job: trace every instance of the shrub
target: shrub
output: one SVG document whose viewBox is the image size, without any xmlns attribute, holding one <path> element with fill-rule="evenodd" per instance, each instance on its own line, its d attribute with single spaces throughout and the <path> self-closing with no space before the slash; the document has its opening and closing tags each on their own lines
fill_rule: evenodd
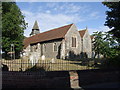
<svg viewBox="0 0 120 90">
<path fill-rule="evenodd" d="M 116 56 L 116 57 L 106 59 L 104 63 L 102 64 L 102 68 L 119 68 L 120 66 L 120 56 Z"/>
</svg>

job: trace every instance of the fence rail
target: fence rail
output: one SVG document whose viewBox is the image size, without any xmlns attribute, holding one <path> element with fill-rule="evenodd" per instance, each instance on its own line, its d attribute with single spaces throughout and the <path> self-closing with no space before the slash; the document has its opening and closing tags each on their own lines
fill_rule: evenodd
<svg viewBox="0 0 120 90">
<path fill-rule="evenodd" d="M 95 62 L 93 61 L 83 60 L 85 61 L 75 61 L 65 60 L 57 59 L 53 62 L 51 62 L 51 59 L 42 60 L 38 60 L 38 62 L 36 63 L 31 63 L 29 59 L 17 59 L 15 60 L 1 60 L 2 65 L 3 69 L 1 70 L 10 71 L 63 71 L 76 70 L 80 70 L 91 69 L 95 69 L 98 67 L 95 67 Z"/>
</svg>

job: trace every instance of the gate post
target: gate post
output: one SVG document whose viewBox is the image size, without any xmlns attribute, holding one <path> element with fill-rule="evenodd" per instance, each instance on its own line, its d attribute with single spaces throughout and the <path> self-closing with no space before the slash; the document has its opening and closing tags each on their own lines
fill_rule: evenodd
<svg viewBox="0 0 120 90">
<path fill-rule="evenodd" d="M 70 84 L 71 88 L 75 88 L 73 89 L 77 88 L 75 89 L 81 88 L 79 85 L 79 79 L 78 75 L 76 71 L 69 71 L 70 79 Z"/>
</svg>

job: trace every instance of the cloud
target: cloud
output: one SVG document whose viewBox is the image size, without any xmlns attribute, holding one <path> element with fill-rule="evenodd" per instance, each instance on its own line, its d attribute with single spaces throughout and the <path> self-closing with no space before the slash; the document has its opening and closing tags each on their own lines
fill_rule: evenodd
<svg viewBox="0 0 120 90">
<path fill-rule="evenodd" d="M 87 21 L 87 22 L 91 20 L 94 20 L 99 18 L 99 12 L 97 11 L 91 11 L 91 8 L 89 6 L 85 5 L 81 5 L 73 3 L 57 3 L 49 2 L 51 3 L 46 3 L 43 5 L 42 5 L 43 3 L 39 3 L 40 5 L 36 7 L 38 9 L 35 9 L 35 7 L 31 7 L 29 8 L 31 9 L 27 10 L 28 9 L 22 10 L 23 15 L 24 14 L 26 22 L 28 23 L 28 27 L 25 31 L 25 36 L 29 36 L 30 33 L 34 24 L 35 20 L 37 20 L 39 24 L 40 30 L 42 32 L 58 27 L 68 24 L 74 23 L 76 23 L 74 24 L 79 23 Z"/>
<path fill-rule="evenodd" d="M 103 2 L 105 0 L 83 0 L 85 1 L 81 0 L 15 0 L 18 2 Z M 118 0 L 113 0 L 115 1 L 111 0 L 107 0 L 105 1 L 112 2 L 116 2 L 114 1 L 118 2 Z M 8 2 L 9 1 L 10 2 L 12 0 L 3 0 L 1 1 Z"/>
<path fill-rule="evenodd" d="M 92 18 L 97 19 L 101 16 L 98 15 L 100 15 L 99 12 L 95 11 L 91 13 L 90 16 Z"/>
<path fill-rule="evenodd" d="M 65 3 L 61 5 L 62 4 L 56 3 L 47 3 L 47 5 L 46 6 L 52 10 L 52 12 L 62 13 L 68 15 L 76 15 L 80 17 L 80 19 L 83 19 L 80 21 L 85 21 L 99 19 L 101 17 L 99 12 L 98 11 L 94 11 L 93 8 L 92 8 L 88 5 L 79 4 L 81 5 L 73 3 Z"/>
<path fill-rule="evenodd" d="M 22 12 L 26 17 L 25 16 L 25 20 L 28 24 L 28 27 L 25 31 L 25 36 L 29 36 L 30 33 L 34 24 L 34 21 L 37 20 L 38 21 L 41 32 L 43 32 L 50 29 L 62 26 L 68 24 L 74 23 L 77 22 L 75 23 L 82 21 L 82 19 L 79 19 L 80 17 L 76 15 L 75 17 L 75 15 L 71 15 L 59 14 L 54 14 L 48 13 L 48 10 L 47 13 L 41 13 L 37 12 L 39 13 L 34 13 L 27 11 L 22 11 Z"/>
<path fill-rule="evenodd" d="M 64 3 L 56 3 L 54 2 L 54 3 L 47 3 L 46 6 L 47 7 L 53 10 L 53 11 L 58 11 L 58 12 L 61 12 L 66 14 L 79 13 L 80 12 L 81 14 L 85 12 L 87 12 L 89 7 L 90 7 L 86 5 L 78 5 L 73 3 L 67 3 L 67 2 L 64 2 Z M 81 12 L 80 11 L 81 11 Z"/>
<path fill-rule="evenodd" d="M 46 13 L 51 13 L 51 11 L 49 10 L 47 10 Z"/>
<path fill-rule="evenodd" d="M 106 32 L 111 30 L 106 26 L 101 26 L 97 28 L 88 28 L 89 33 L 92 34 L 93 34 L 93 32 L 101 31 Z"/>
<path fill-rule="evenodd" d="M 58 5 L 58 3 L 56 2 L 50 2 L 52 3 L 48 3 L 47 2 L 46 7 L 51 8 L 57 7 Z"/>
</svg>

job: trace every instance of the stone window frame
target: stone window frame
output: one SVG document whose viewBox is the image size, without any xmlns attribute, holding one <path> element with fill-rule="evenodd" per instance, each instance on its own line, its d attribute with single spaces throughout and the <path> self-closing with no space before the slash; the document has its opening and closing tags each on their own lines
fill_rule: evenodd
<svg viewBox="0 0 120 90">
<path fill-rule="evenodd" d="M 46 52 L 46 44 L 43 44 L 44 52 Z"/>
<path fill-rule="evenodd" d="M 57 43 L 53 43 L 53 52 L 57 52 L 58 51 L 58 48 L 57 48 Z M 55 46 L 56 46 L 56 47 Z M 56 48 L 56 49 L 55 48 Z"/>
<path fill-rule="evenodd" d="M 83 42 L 84 44 L 84 40 L 83 39 L 85 38 L 81 38 L 81 43 L 82 53 L 84 49 L 83 50 L 84 47 Z"/>
<path fill-rule="evenodd" d="M 71 41 L 71 47 L 73 48 L 77 48 L 77 36 L 73 35 L 75 36 L 72 36 Z M 73 37 L 75 40 L 75 45 L 73 47 Z"/>
<path fill-rule="evenodd" d="M 30 45 L 30 52 L 33 52 L 33 47 L 34 46 Z"/>
<path fill-rule="evenodd" d="M 34 53 L 35 51 L 36 53 L 37 49 L 36 45 L 33 45 L 34 49 Z"/>
<path fill-rule="evenodd" d="M 37 44 L 38 49 L 40 49 L 40 43 Z"/>
</svg>

